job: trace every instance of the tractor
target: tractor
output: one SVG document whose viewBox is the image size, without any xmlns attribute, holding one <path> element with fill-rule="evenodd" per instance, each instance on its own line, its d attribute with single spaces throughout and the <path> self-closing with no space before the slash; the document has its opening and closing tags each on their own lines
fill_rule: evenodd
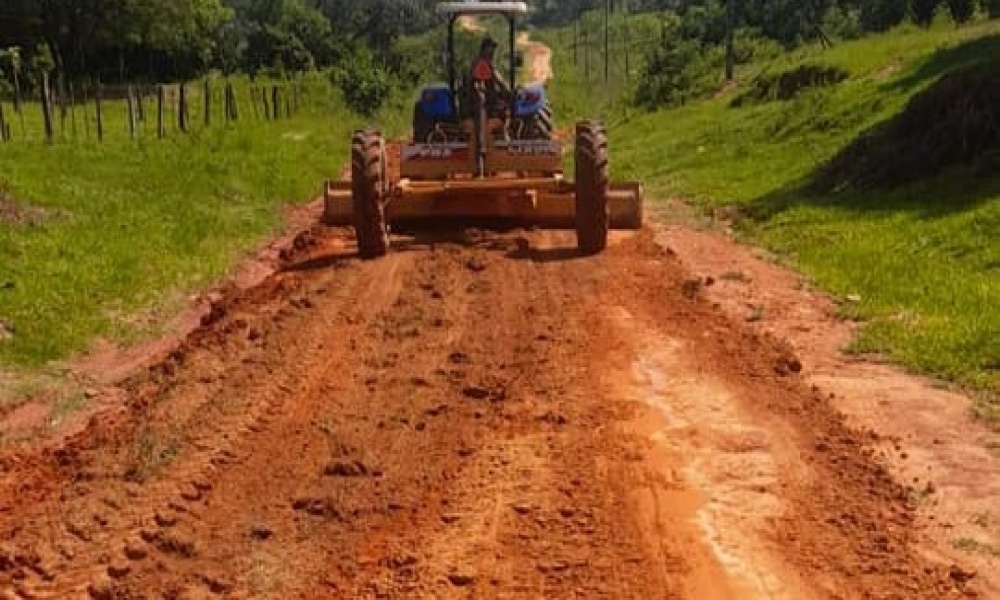
<svg viewBox="0 0 1000 600">
<path fill-rule="evenodd" d="M 606 249 L 609 229 L 639 229 L 642 224 L 643 187 L 638 183 L 613 183 L 609 181 L 607 134 L 602 122 L 587 119 L 575 124 L 574 154 L 575 182 L 563 176 L 563 146 L 556 131 L 543 83 L 516 85 L 517 70 L 522 60 L 516 46 L 518 18 L 528 13 L 526 2 L 468 0 L 438 4 L 436 13 L 447 21 L 447 44 L 443 60 L 448 82 L 423 87 L 415 103 L 411 135 L 401 146 L 398 177 L 388 167 L 386 140 L 380 130 L 372 128 L 355 131 L 351 141 L 351 181 L 326 181 L 324 219 L 327 225 L 354 226 L 360 257 L 377 258 L 390 251 L 389 230 L 436 222 L 513 223 L 520 226 L 575 230 L 579 252 L 590 256 Z M 501 16 L 508 22 L 510 97 L 491 97 L 487 71 L 478 62 L 469 74 L 459 74 L 455 53 L 455 28 L 462 16 Z"/>
</svg>

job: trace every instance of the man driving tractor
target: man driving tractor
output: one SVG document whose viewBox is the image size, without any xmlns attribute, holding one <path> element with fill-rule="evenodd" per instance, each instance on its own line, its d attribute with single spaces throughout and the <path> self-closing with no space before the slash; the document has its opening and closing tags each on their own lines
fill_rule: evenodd
<svg viewBox="0 0 1000 600">
<path fill-rule="evenodd" d="M 511 100 L 512 91 L 509 85 L 500 74 L 494 65 L 495 52 L 498 45 L 494 39 L 488 35 L 481 43 L 479 53 L 473 64 L 471 79 L 474 85 L 474 89 L 482 89 L 485 93 L 485 99 L 488 110 L 491 114 L 498 112 L 502 114 L 506 112 Z"/>
</svg>

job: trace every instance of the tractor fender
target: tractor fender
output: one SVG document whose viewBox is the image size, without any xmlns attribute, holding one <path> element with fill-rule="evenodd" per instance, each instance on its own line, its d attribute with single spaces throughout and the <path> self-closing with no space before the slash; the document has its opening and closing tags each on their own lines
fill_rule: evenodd
<svg viewBox="0 0 1000 600">
<path fill-rule="evenodd" d="M 546 92 L 544 86 L 540 84 L 530 84 L 518 88 L 515 100 L 515 116 L 522 117 L 536 114 L 546 106 L 547 102 Z"/>
<path fill-rule="evenodd" d="M 446 84 L 425 86 L 421 91 L 417 101 L 420 112 L 426 116 L 435 119 L 447 120 L 453 118 L 453 101 L 452 92 Z"/>
</svg>

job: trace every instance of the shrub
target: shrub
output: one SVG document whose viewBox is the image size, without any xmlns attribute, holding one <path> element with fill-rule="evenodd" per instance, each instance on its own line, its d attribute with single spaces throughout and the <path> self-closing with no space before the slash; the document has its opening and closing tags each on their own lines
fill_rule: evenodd
<svg viewBox="0 0 1000 600">
<path fill-rule="evenodd" d="M 807 89 L 830 86 L 846 80 L 849 76 L 847 72 L 837 67 L 820 65 L 804 65 L 795 69 L 777 74 L 757 78 L 749 90 L 734 99 L 731 105 L 736 107 L 752 103 L 772 101 L 783 101 L 792 99 Z"/>
<path fill-rule="evenodd" d="M 976 0 L 947 0 L 948 6 L 953 19 L 958 23 L 964 23 L 969 21 L 974 15 L 976 11 Z"/>
<path fill-rule="evenodd" d="M 359 50 L 353 60 L 349 60 L 331 72 L 331 80 L 342 92 L 347 105 L 357 112 L 366 116 L 372 116 L 379 110 L 385 101 L 392 93 L 395 81 L 393 75 L 366 50 Z"/>
<path fill-rule="evenodd" d="M 941 4 L 940 0 L 911 0 L 911 9 L 913 14 L 913 18 L 916 23 L 922 26 L 929 26 L 934 20 L 938 6 Z"/>
</svg>

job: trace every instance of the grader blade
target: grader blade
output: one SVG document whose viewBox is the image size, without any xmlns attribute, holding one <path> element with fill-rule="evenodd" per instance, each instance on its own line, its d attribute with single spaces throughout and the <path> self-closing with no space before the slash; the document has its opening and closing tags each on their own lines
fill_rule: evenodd
<svg viewBox="0 0 1000 600">
<path fill-rule="evenodd" d="M 574 184 L 555 178 L 521 179 L 506 179 L 429 181 L 401 181 L 392 191 L 385 206 L 385 218 L 388 226 L 410 224 L 415 225 L 467 221 L 471 223 L 495 222 L 510 223 L 522 226 L 572 230 L 576 225 L 576 194 Z M 610 183 L 608 187 L 608 215 L 610 229 L 633 230 L 641 228 L 643 217 L 643 188 L 640 183 Z M 354 225 L 354 219 L 351 182 L 331 181 L 326 184 L 324 199 L 324 223 L 333 226 Z"/>
</svg>

